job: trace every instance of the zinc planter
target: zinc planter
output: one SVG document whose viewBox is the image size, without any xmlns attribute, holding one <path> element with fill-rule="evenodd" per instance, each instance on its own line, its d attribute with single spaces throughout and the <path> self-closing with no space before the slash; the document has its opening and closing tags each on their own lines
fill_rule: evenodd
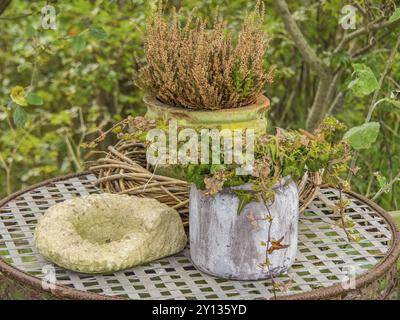
<svg viewBox="0 0 400 320">
<path fill-rule="evenodd" d="M 232 129 L 240 129 L 244 130 L 249 128 L 254 130 L 256 134 L 261 134 L 265 132 L 267 127 L 266 113 L 269 108 L 270 102 L 265 96 L 260 96 L 254 104 L 242 107 L 228 109 L 210 110 L 196 110 L 184 108 L 174 107 L 163 103 L 150 94 L 144 95 L 144 101 L 147 106 L 146 118 L 155 120 L 164 119 L 175 119 L 179 127 L 186 127 L 195 129 L 202 128 Z"/>
<path fill-rule="evenodd" d="M 190 231 L 190 255 L 195 266 L 200 270 L 217 277 L 240 280 L 255 280 L 264 279 L 287 272 L 296 259 L 298 236 L 299 199 L 297 186 L 290 177 L 286 177 L 274 187 L 275 199 L 268 208 L 261 202 L 254 201 L 247 204 L 238 216 L 239 199 L 233 189 L 251 190 L 251 184 L 233 188 L 225 188 L 214 196 L 206 196 L 203 191 L 193 185 L 190 192 L 189 219 Z M 281 240 L 280 244 L 285 247 L 267 254 L 267 247 L 261 243 L 267 241 L 269 236 L 270 240 Z M 272 223 L 264 218 L 270 213 L 273 218 Z M 266 263 L 267 257 L 270 262 L 270 266 L 259 266 Z"/>
</svg>

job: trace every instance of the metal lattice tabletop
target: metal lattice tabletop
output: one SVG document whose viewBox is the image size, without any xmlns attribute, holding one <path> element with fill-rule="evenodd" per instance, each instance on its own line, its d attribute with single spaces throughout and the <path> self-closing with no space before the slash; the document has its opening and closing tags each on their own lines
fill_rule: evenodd
<svg viewBox="0 0 400 320">
<path fill-rule="evenodd" d="M 70 198 L 101 192 L 93 185 L 96 178 L 93 174 L 84 174 L 52 180 L 13 195 L 4 200 L 0 204 L 0 298 L 12 292 L 21 292 L 27 297 L 90 298 L 172 299 L 267 299 L 273 297 L 273 288 L 270 280 L 256 281 L 234 281 L 215 278 L 197 270 L 190 261 L 188 248 L 179 254 L 121 272 L 98 275 L 79 274 L 53 265 L 44 259 L 37 251 L 33 244 L 33 234 L 37 220 L 50 206 Z M 278 281 L 284 284 L 278 291 L 278 296 L 282 298 L 385 298 L 396 285 L 396 260 L 399 254 L 398 231 L 392 221 L 383 210 L 367 200 L 354 194 L 347 194 L 351 202 L 348 214 L 356 224 L 355 228 L 361 240 L 357 242 L 348 242 L 344 231 L 335 225 L 337 218 L 329 207 L 339 198 L 335 189 L 326 188 L 321 190 L 318 196 L 300 218 L 298 255 L 295 263 L 288 274 L 280 277 Z M 55 270 L 56 287 L 49 289 L 43 286 L 42 278 L 47 279 L 50 270 Z M 357 276 L 355 287 L 347 291 L 341 282 L 353 273 Z"/>
</svg>

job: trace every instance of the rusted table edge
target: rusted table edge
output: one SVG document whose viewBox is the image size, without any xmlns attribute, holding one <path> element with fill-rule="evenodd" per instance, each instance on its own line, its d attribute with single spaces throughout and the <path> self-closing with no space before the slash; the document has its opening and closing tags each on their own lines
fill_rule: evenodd
<svg viewBox="0 0 400 320">
<path fill-rule="evenodd" d="M 279 297 L 283 299 L 298 300 L 304 299 L 306 300 L 327 299 L 341 296 L 357 290 L 383 277 L 397 261 L 400 255 L 400 234 L 399 229 L 391 216 L 381 207 L 367 198 L 352 191 L 345 192 L 363 202 L 379 213 L 389 225 L 393 236 L 391 246 L 383 259 L 373 268 L 368 272 L 356 278 L 354 289 L 344 289 L 341 284 L 336 284 L 336 285 L 324 288 L 315 289 L 311 291 L 302 293 Z"/>
<path fill-rule="evenodd" d="M 279 299 L 298 300 L 330 299 L 344 295 L 352 291 L 357 290 L 383 277 L 397 261 L 400 254 L 400 233 L 398 228 L 390 215 L 383 209 L 375 203 L 365 197 L 353 192 L 346 192 L 350 195 L 364 202 L 379 213 L 389 225 L 393 236 L 391 246 L 385 257 L 373 268 L 367 273 L 357 278 L 355 284 L 355 289 L 346 290 L 339 284 L 324 288 L 315 289 L 311 291 L 307 292 L 278 297 Z M 53 289 L 43 289 L 41 279 L 35 277 L 12 266 L 0 258 L 0 272 L 7 278 L 12 279 L 20 284 L 45 293 L 50 293 L 57 298 L 66 299 L 105 300 L 127 300 L 127 298 L 112 296 L 107 296 L 99 294 L 87 292 L 56 284 Z M 94 173 L 90 171 L 83 171 L 85 172 L 76 173 L 49 179 L 33 185 L 12 194 L 0 201 L 0 208 L 10 201 L 25 193 L 52 183 L 86 175 Z"/>
<path fill-rule="evenodd" d="M 68 299 L 102 300 L 121 300 L 122 298 L 96 294 L 74 289 L 73 288 L 56 284 L 52 289 L 43 290 L 42 284 L 42 280 L 20 270 L 15 268 L 0 258 L 0 271 L 7 279 L 12 279 L 22 285 L 27 286 L 44 293 L 50 293 L 57 298 Z M 0 208 L 10 201 L 18 197 L 23 194 L 43 186 L 60 181 L 67 180 L 73 178 L 87 175 L 93 173 L 89 171 L 71 174 L 50 179 L 44 181 L 33 185 L 12 194 L 0 201 Z"/>
</svg>

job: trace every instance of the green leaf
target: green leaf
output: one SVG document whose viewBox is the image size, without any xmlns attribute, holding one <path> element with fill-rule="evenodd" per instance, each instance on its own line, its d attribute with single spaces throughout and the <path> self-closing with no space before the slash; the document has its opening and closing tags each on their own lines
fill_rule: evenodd
<svg viewBox="0 0 400 320">
<path fill-rule="evenodd" d="M 393 22 L 399 20 L 400 18 L 400 8 L 397 8 L 393 13 L 389 19 L 389 22 Z"/>
<path fill-rule="evenodd" d="M 380 188 L 383 188 L 387 186 L 387 181 L 386 177 L 382 176 L 378 176 L 377 178 Z"/>
<path fill-rule="evenodd" d="M 91 26 L 90 29 L 90 35 L 94 38 L 98 40 L 102 40 L 107 38 L 108 36 L 108 35 L 102 27 L 95 26 Z"/>
<path fill-rule="evenodd" d="M 28 62 L 25 62 L 21 63 L 19 66 L 18 64 L 17 71 L 20 73 L 28 69 L 28 68 L 32 68 L 33 64 L 32 66 L 32 63 Z"/>
<path fill-rule="evenodd" d="M 80 52 L 85 49 L 86 45 L 86 41 L 81 35 L 77 35 L 79 36 L 74 37 L 72 41 L 72 47 L 76 52 Z"/>
<path fill-rule="evenodd" d="M 222 164 L 215 164 L 211 165 L 210 169 L 210 173 L 213 174 L 214 174 L 220 171 L 226 170 L 226 166 Z"/>
<path fill-rule="evenodd" d="M 23 108 L 17 105 L 13 113 L 13 118 L 15 125 L 19 128 L 24 128 L 28 118 L 27 114 Z"/>
<path fill-rule="evenodd" d="M 23 292 L 24 291 L 20 290 L 17 289 L 14 293 L 13 299 L 14 298 L 16 300 L 25 300 L 26 298 L 26 297 Z"/>
<path fill-rule="evenodd" d="M 21 86 L 14 86 L 16 87 L 12 88 L 10 96 L 11 96 L 12 101 L 18 105 L 23 106 L 27 106 L 27 102 L 25 96 L 25 89 Z"/>
<path fill-rule="evenodd" d="M 394 106 L 398 108 L 400 108 L 400 101 L 395 100 L 391 99 L 387 99 L 386 101 Z"/>
<path fill-rule="evenodd" d="M 51 124 L 54 125 L 58 126 L 65 125 L 70 126 L 72 123 L 71 115 L 70 111 L 63 110 L 57 114 L 52 115 L 50 121 Z"/>
<path fill-rule="evenodd" d="M 234 192 L 239 199 L 239 204 L 237 213 L 239 216 L 241 212 L 247 204 L 255 200 L 255 198 L 254 194 L 251 193 L 243 190 L 235 190 Z"/>
<path fill-rule="evenodd" d="M 33 92 L 29 93 L 26 100 L 30 105 L 34 105 L 38 106 L 43 104 L 43 100 L 40 96 Z"/>
<path fill-rule="evenodd" d="M 379 88 L 379 84 L 372 70 L 367 66 L 363 64 L 352 64 L 353 68 L 356 75 L 356 79 L 355 79 L 349 83 L 348 88 L 352 90 L 357 97 L 362 97 L 371 93 Z"/>
<path fill-rule="evenodd" d="M 398 108 L 400 108 L 400 100 L 396 100 L 398 99 L 397 96 L 394 95 L 399 93 L 395 92 L 392 92 L 391 97 L 392 98 L 385 98 L 385 101 L 389 103 Z"/>
<path fill-rule="evenodd" d="M 360 126 L 351 128 L 344 136 L 344 139 L 348 141 L 353 148 L 357 150 L 366 149 L 370 148 L 371 146 L 376 140 L 378 136 L 380 128 L 380 124 L 376 122 L 370 122 Z"/>
<path fill-rule="evenodd" d="M 382 279 L 384 280 L 379 281 L 379 288 L 382 292 L 387 286 L 387 282 L 386 279 Z"/>
<path fill-rule="evenodd" d="M 373 173 L 376 178 L 378 182 L 380 189 L 387 189 L 389 186 L 388 182 L 386 177 L 381 174 L 380 172 Z M 386 190 L 387 193 L 390 190 Z"/>
</svg>

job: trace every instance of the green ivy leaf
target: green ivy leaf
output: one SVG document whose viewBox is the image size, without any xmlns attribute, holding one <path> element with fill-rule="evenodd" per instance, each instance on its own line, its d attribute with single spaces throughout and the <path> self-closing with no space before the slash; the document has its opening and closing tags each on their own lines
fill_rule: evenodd
<svg viewBox="0 0 400 320">
<path fill-rule="evenodd" d="M 84 50 L 86 46 L 86 41 L 81 35 L 77 35 L 77 36 L 73 38 L 72 43 L 72 47 L 76 52 L 80 52 Z"/>
<path fill-rule="evenodd" d="M 90 35 L 94 38 L 98 40 L 103 40 L 107 38 L 108 36 L 108 35 L 102 27 L 96 26 L 91 26 L 89 30 L 90 31 Z"/>
<path fill-rule="evenodd" d="M 239 216 L 241 212 L 247 204 L 255 200 L 255 198 L 254 194 L 251 193 L 243 190 L 235 190 L 234 192 L 239 199 L 239 204 L 237 213 Z"/>
<path fill-rule="evenodd" d="M 393 22 L 399 20 L 400 18 L 400 8 L 397 8 L 393 13 L 389 19 L 389 22 Z"/>
<path fill-rule="evenodd" d="M 380 128 L 380 124 L 376 122 L 370 122 L 360 126 L 351 128 L 344 136 L 344 139 L 348 141 L 353 148 L 357 150 L 366 149 L 370 148 L 371 146 L 376 140 L 378 136 Z"/>
<path fill-rule="evenodd" d="M 371 93 L 379 88 L 379 84 L 372 70 L 367 66 L 363 64 L 352 64 L 353 68 L 356 75 L 356 79 L 355 79 L 349 83 L 348 88 L 352 90 L 357 97 L 362 97 Z"/>
<path fill-rule="evenodd" d="M 11 93 L 10 95 L 13 102 L 20 106 L 27 106 L 27 102 L 25 96 L 25 89 L 21 86 L 14 86 L 16 87 L 12 88 Z"/>
<path fill-rule="evenodd" d="M 29 104 L 32 105 L 38 106 L 43 104 L 43 100 L 40 96 L 33 92 L 29 93 L 26 99 Z"/>
<path fill-rule="evenodd" d="M 27 114 L 24 109 L 21 106 L 17 105 L 13 113 L 13 118 L 15 125 L 19 128 L 24 128 L 28 118 Z"/>
</svg>

